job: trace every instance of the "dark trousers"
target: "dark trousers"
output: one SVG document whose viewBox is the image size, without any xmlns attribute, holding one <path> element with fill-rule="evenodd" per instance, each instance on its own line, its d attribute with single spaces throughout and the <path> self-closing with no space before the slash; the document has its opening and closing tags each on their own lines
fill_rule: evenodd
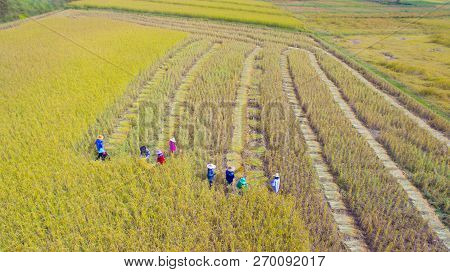
<svg viewBox="0 0 450 272">
<path fill-rule="evenodd" d="M 96 159 L 97 160 L 101 159 L 103 162 L 105 160 L 107 156 L 106 153 L 98 153 L 98 155 Z"/>
</svg>

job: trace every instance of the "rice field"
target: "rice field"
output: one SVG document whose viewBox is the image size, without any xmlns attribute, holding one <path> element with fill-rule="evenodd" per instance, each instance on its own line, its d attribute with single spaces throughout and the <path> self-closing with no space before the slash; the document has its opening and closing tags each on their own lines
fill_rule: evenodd
<svg viewBox="0 0 450 272">
<path fill-rule="evenodd" d="M 449 126 L 447 121 L 408 97 L 400 95 L 395 87 L 303 33 L 242 24 L 116 11 L 73 9 L 22 22 L 0 25 L 0 89 L 0 124 L 2 151 L 0 166 L 0 238 L 0 251 L 448 251 L 450 244 L 448 211 L 449 167 Z M 172 1 L 116 1 L 118 10 L 126 2 L 134 7 L 168 5 L 225 11 L 258 13 L 259 18 L 280 14 L 270 3 L 259 1 Z M 95 138 L 103 134 L 110 160 L 96 161 Z M 211 189 L 206 178 L 206 163 L 215 163 L 217 172 Z M 274 194 L 268 182 L 274 173 L 281 173 L 281 190 Z M 227 186 L 224 169 L 231 165 L 237 168 L 235 183 Z M 165 151 L 167 163 L 160 165 L 156 163 L 155 150 Z M 139 157 L 139 148 L 142 144 L 150 148 L 150 160 Z M 168 154 L 168 139 L 176 137 L 177 153 Z M 248 190 L 237 189 L 236 180 L 247 177 Z"/>
<path fill-rule="evenodd" d="M 300 29 L 302 25 L 300 21 L 296 19 L 287 12 L 280 9 L 271 4 L 260 1 L 224 1 L 192 1 L 194 0 L 185 1 L 169 0 L 169 1 L 131 0 L 80 0 L 69 3 L 71 7 L 83 8 L 110 9 L 124 10 L 138 12 L 191 17 L 226 21 L 247 23 L 296 29 Z"/>
<path fill-rule="evenodd" d="M 31 21 L 1 30 L 2 44 L 2 89 L 2 133 L 8 137 L 2 137 L 1 190 L 1 235 L 0 250 L 5 251 L 117 251 L 147 250 L 202 251 L 310 250 L 309 233 L 305 227 L 293 196 L 279 198 L 264 189 L 255 188 L 244 197 L 224 195 L 222 191 L 212 192 L 192 170 L 197 168 L 191 154 L 170 160 L 163 169 L 144 164 L 139 158 L 131 159 L 125 148 L 111 153 L 114 158 L 110 163 L 94 162 L 92 137 L 100 131 L 107 137 L 113 132 L 123 111 L 133 104 L 137 93 L 166 61 L 170 61 L 170 75 L 154 83 L 162 87 L 171 79 L 167 96 L 178 83 L 174 77 L 178 72 L 182 78 L 185 69 L 206 53 L 216 41 L 201 39 L 177 31 L 146 27 L 99 17 L 74 18 L 69 12 L 40 19 L 38 23 Z M 228 57 L 231 71 L 226 77 L 234 81 L 239 73 L 238 57 L 250 44 L 230 42 L 222 45 L 210 63 L 219 60 L 219 53 L 234 52 Z M 52 30 L 65 34 L 67 39 L 61 39 Z M 278 235 L 284 232 L 285 239 L 280 240 Z M 88 47 L 92 52 L 87 52 L 80 47 Z M 110 64 L 99 58 L 109 58 Z M 76 46 L 67 40 L 78 41 Z"/>
<path fill-rule="evenodd" d="M 296 1 L 274 0 L 272 2 L 292 13 L 303 22 L 305 29 L 309 29 L 319 38 L 325 42 L 330 44 L 342 53 L 351 56 L 355 55 L 354 60 L 358 62 L 368 70 L 384 78 L 408 95 L 412 97 L 421 104 L 443 117 L 448 121 L 450 116 L 449 99 L 449 81 L 450 71 L 448 67 L 449 51 L 448 37 L 450 36 L 449 27 L 450 8 L 445 1 L 425 1 L 405 0 L 398 4 L 385 4 L 374 1 L 363 1 L 349 0 L 341 1 L 329 0 L 307 1 Z"/>
</svg>

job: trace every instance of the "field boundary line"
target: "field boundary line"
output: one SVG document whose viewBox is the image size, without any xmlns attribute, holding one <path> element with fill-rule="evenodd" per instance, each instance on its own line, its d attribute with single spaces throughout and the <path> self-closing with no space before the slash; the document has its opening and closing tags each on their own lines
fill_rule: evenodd
<svg viewBox="0 0 450 272">
<path fill-rule="evenodd" d="M 418 210 L 422 217 L 428 224 L 429 227 L 433 230 L 448 249 L 450 249 L 450 234 L 448 230 L 439 219 L 434 210 L 422 195 L 418 189 L 409 181 L 403 172 L 391 158 L 387 153 L 383 146 L 377 142 L 368 129 L 356 116 L 352 109 L 343 98 L 339 90 L 334 84 L 326 75 L 319 65 L 315 56 L 312 52 L 305 50 L 301 50 L 308 54 L 311 64 L 321 79 L 327 86 L 335 102 L 341 109 L 346 117 L 361 136 L 364 138 L 388 172 L 404 190 L 407 194 L 411 204 Z"/>
<path fill-rule="evenodd" d="M 446 144 L 447 148 L 450 148 L 450 140 L 441 132 L 433 128 L 423 119 L 413 112 L 412 112 L 405 107 L 394 97 L 379 89 L 371 82 L 358 72 L 340 59 L 325 50 L 321 51 L 333 58 L 339 63 L 346 69 L 351 72 L 353 76 L 354 76 L 368 87 L 381 96 L 388 102 L 393 106 L 401 111 L 421 128 L 427 131 L 436 139 L 441 142 Z"/>
<path fill-rule="evenodd" d="M 137 119 L 139 112 L 140 101 L 144 100 L 146 95 L 145 90 L 151 87 L 157 80 L 162 78 L 167 71 L 166 69 L 176 56 L 190 44 L 196 41 L 193 39 L 186 43 L 175 51 L 170 57 L 160 64 L 160 65 L 156 70 L 151 79 L 141 88 L 131 104 L 123 112 L 120 117 L 116 119 L 115 123 L 116 123 L 110 135 L 106 134 L 105 141 L 105 150 L 115 151 L 117 147 L 124 143 L 129 133 L 133 126 L 133 120 Z"/>
<path fill-rule="evenodd" d="M 211 46 L 202 54 L 188 70 L 183 77 L 181 84 L 177 87 L 171 100 L 168 105 L 173 104 L 170 108 L 169 116 L 167 122 L 167 126 L 162 126 L 161 132 L 159 134 L 157 143 L 156 148 L 162 148 L 165 144 L 165 135 L 169 138 L 175 136 L 177 119 L 181 112 L 183 103 L 184 103 L 186 95 L 188 95 L 188 91 L 192 84 L 194 80 L 195 76 L 206 61 L 217 49 L 222 43 L 217 42 L 213 42 Z"/>
<path fill-rule="evenodd" d="M 232 131 L 231 147 L 225 156 L 225 161 L 226 165 L 233 165 L 238 173 L 241 169 L 245 171 L 242 155 L 245 145 L 244 140 L 245 126 L 244 118 L 247 119 L 247 102 L 248 92 L 252 81 L 251 80 L 254 67 L 254 63 L 257 53 L 261 50 L 261 46 L 255 46 L 254 48 L 245 60 L 240 79 L 240 85 L 238 89 L 232 116 L 233 132 Z"/>
<path fill-rule="evenodd" d="M 280 62 L 282 77 L 283 90 L 296 117 L 300 124 L 300 128 L 305 140 L 307 148 L 307 153 L 310 157 L 326 200 L 332 212 L 333 217 L 338 227 L 339 231 L 344 237 L 343 242 L 348 249 L 353 252 L 361 252 L 370 251 L 365 241 L 363 233 L 359 228 L 354 217 L 349 209 L 345 205 L 339 188 L 331 171 L 323 157 L 323 148 L 310 124 L 308 119 L 304 111 L 300 105 L 298 96 L 299 92 L 298 87 L 294 84 L 288 62 L 288 54 L 291 49 L 287 48 L 281 53 Z"/>
</svg>

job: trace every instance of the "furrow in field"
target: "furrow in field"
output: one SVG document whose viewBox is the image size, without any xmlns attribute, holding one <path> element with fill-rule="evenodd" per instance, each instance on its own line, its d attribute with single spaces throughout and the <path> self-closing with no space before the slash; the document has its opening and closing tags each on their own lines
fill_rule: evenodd
<svg viewBox="0 0 450 272">
<path fill-rule="evenodd" d="M 220 45 L 219 43 L 214 43 L 202 56 L 198 58 L 196 62 L 190 67 L 184 76 L 182 82 L 175 91 L 169 103 L 170 110 L 169 111 L 169 115 L 165 126 L 163 127 L 159 136 L 157 147 L 163 147 L 166 143 L 165 141 L 175 135 L 176 127 L 180 112 L 182 112 L 182 107 L 186 97 L 196 75 L 197 75 L 207 59 L 215 52 Z"/>
<path fill-rule="evenodd" d="M 179 48 L 157 69 L 152 78 L 142 89 L 139 94 L 134 101 L 124 112 L 120 118 L 116 121 L 116 125 L 110 135 L 106 135 L 105 140 L 105 148 L 108 152 L 112 151 L 113 152 L 120 146 L 122 145 L 127 138 L 129 133 L 133 126 L 133 122 L 137 119 L 139 108 L 140 102 L 146 95 L 146 89 L 151 88 L 158 81 L 163 78 L 163 77 L 174 58 L 185 48 L 194 41 L 190 41 Z"/>
<path fill-rule="evenodd" d="M 340 92 L 331 80 L 328 79 L 324 72 L 320 67 L 313 53 L 306 51 L 310 59 L 311 64 L 316 71 L 322 81 L 326 83 L 331 93 L 334 100 L 357 131 L 367 142 L 389 173 L 401 186 L 407 194 L 413 206 L 419 211 L 421 215 L 431 228 L 439 237 L 448 249 L 450 249 L 450 234 L 448 230 L 439 219 L 433 209 L 421 194 L 417 188 L 413 186 L 401 169 L 396 165 L 382 145 L 379 144 L 372 135 L 367 127 L 359 121 L 352 109 L 343 98 Z"/>
<path fill-rule="evenodd" d="M 252 75 L 254 67 L 255 58 L 257 54 L 261 49 L 258 45 L 246 58 L 242 71 L 234 107 L 232 116 L 233 124 L 231 143 L 231 147 L 225 157 L 225 162 L 227 166 L 231 165 L 236 167 L 236 172 L 241 170 L 245 171 L 242 155 L 245 145 L 245 135 L 246 131 L 245 126 L 245 120 L 247 117 L 247 104 L 248 94 L 252 78 Z"/>
<path fill-rule="evenodd" d="M 307 147 L 307 152 L 311 159 L 317 174 L 327 202 L 332 212 L 335 221 L 339 230 L 344 236 L 344 243 L 350 251 L 369 251 L 368 247 L 361 232 L 358 227 L 355 220 L 350 211 L 345 205 L 341 193 L 329 168 L 323 157 L 322 147 L 317 138 L 316 134 L 310 126 L 308 119 L 299 102 L 297 96 L 297 91 L 294 86 L 291 73 L 288 67 L 288 61 L 287 54 L 289 50 L 287 50 L 282 53 L 280 60 L 280 64 L 282 71 L 283 89 L 286 95 L 296 117 L 300 123 L 300 128 L 305 140 Z"/>
<path fill-rule="evenodd" d="M 426 121 L 415 114 L 402 105 L 397 99 L 376 87 L 369 81 L 364 77 L 357 71 L 332 54 L 324 50 L 321 51 L 330 56 L 340 63 L 343 67 L 349 71 L 357 78 L 363 83 L 375 92 L 381 96 L 393 106 L 400 110 L 420 127 L 426 130 L 435 138 L 450 147 L 450 140 L 441 132 L 431 127 Z"/>
</svg>

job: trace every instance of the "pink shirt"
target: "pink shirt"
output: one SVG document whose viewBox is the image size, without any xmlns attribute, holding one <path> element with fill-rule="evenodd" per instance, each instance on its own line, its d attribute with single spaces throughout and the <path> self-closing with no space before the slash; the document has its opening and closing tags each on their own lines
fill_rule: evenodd
<svg viewBox="0 0 450 272">
<path fill-rule="evenodd" d="M 171 141 L 169 141 L 169 147 L 171 152 L 175 152 L 177 148 L 175 143 Z"/>
</svg>

